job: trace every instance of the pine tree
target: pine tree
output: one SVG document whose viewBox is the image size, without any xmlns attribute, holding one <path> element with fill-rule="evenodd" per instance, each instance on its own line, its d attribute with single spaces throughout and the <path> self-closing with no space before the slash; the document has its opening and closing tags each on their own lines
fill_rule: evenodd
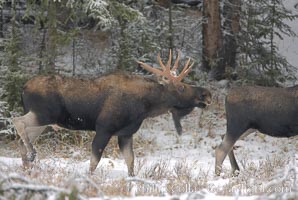
<svg viewBox="0 0 298 200">
<path fill-rule="evenodd" d="M 3 64 L 7 66 L 8 68 L 5 79 L 4 91 L 5 89 L 4 95 L 0 98 L 4 98 L 8 102 L 9 106 L 9 110 L 12 110 L 16 108 L 20 105 L 21 101 L 20 95 L 22 86 L 26 79 L 26 75 L 22 73 L 20 66 L 21 61 L 21 57 L 20 44 L 20 37 L 21 37 L 16 16 L 16 7 L 18 2 L 16 0 L 12 0 L 11 15 L 12 13 L 11 23 L 10 34 L 10 38 L 7 39 L 5 45 L 5 56 Z"/>
<path fill-rule="evenodd" d="M 39 46 L 37 51 L 38 53 L 35 58 L 38 63 L 39 69 L 39 73 L 53 73 L 62 71 L 62 70 L 57 62 L 58 58 L 63 56 L 62 47 L 69 45 L 73 42 L 77 35 L 78 29 L 78 23 L 80 16 L 83 20 L 86 15 L 83 16 L 81 15 L 83 8 L 81 1 L 68 1 L 46 0 L 30 0 L 27 3 L 26 17 L 25 15 L 24 18 L 29 17 L 33 17 L 34 19 L 36 36 L 39 37 L 40 41 Z"/>
<path fill-rule="evenodd" d="M 296 35 L 285 22 L 287 20 L 293 20 L 297 18 L 297 15 L 295 15 L 285 8 L 281 0 L 262 0 L 258 1 L 245 1 L 242 9 L 243 11 L 241 15 L 241 28 L 242 28 L 239 41 L 241 64 L 242 70 L 247 71 L 245 76 L 252 79 L 256 79 L 259 84 L 270 85 L 285 81 L 285 79 L 294 78 L 292 71 L 293 67 L 278 53 L 278 49 L 275 38 L 278 37 L 283 40 L 283 34 L 294 37 Z M 247 76 L 249 73 L 252 76 Z"/>
<path fill-rule="evenodd" d="M 125 4 L 127 2 L 123 1 L 119 1 L 111 0 L 110 3 L 110 10 L 111 14 L 116 21 L 114 22 L 119 25 L 119 29 L 118 27 L 119 33 L 118 43 L 119 45 L 117 54 L 118 59 L 117 68 L 120 69 L 131 69 L 133 65 L 134 67 L 135 65 L 135 59 L 133 58 L 133 54 L 130 52 L 133 52 L 135 47 L 133 40 L 134 34 L 128 29 L 131 29 L 141 22 L 142 25 L 142 14 L 136 10 L 133 9 Z"/>
</svg>

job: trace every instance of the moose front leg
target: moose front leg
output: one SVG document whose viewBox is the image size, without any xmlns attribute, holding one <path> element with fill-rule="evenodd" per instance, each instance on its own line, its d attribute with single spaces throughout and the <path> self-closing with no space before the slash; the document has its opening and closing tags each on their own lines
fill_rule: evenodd
<svg viewBox="0 0 298 200">
<path fill-rule="evenodd" d="M 92 142 L 92 148 L 90 164 L 90 169 L 89 167 L 90 174 L 93 174 L 101 158 L 103 152 L 111 137 L 111 134 L 108 133 L 98 128 L 96 130 L 96 134 Z"/>
<path fill-rule="evenodd" d="M 118 144 L 121 152 L 124 158 L 127 165 L 128 171 L 128 175 L 130 176 L 134 176 L 134 160 L 133 143 L 133 136 L 131 135 L 129 136 L 118 136 Z"/>
</svg>

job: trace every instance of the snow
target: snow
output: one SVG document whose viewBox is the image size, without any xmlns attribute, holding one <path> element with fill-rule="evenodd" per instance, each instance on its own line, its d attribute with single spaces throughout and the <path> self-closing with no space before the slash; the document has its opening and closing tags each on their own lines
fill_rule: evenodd
<svg viewBox="0 0 298 200">
<path fill-rule="evenodd" d="M 258 198 L 256 196 L 244 197 L 240 197 L 234 198 L 236 197 L 222 196 L 217 196 L 207 191 L 203 191 L 199 193 L 187 194 L 185 194 L 179 197 L 180 200 L 188 200 L 197 199 L 212 200 L 216 199 L 221 200 L 236 200 L 234 199 L 243 200 L 253 200 Z M 147 196 L 138 196 L 140 197 L 135 197 L 134 200 L 174 200 L 175 198 L 176 197 L 170 196 L 161 197 Z M 90 200 L 100 200 L 97 198 L 90 198 Z M 132 198 L 121 198 L 121 200 L 125 200 L 130 199 Z M 115 200 L 119 199 L 120 198 L 115 198 Z"/>
<path fill-rule="evenodd" d="M 218 199 L 222 200 L 229 199 L 239 199 L 248 200 L 262 198 L 264 194 L 269 194 L 268 187 L 278 185 L 282 181 L 290 182 L 288 187 L 278 189 L 286 192 L 276 194 L 289 194 L 293 188 L 293 184 L 297 184 L 297 179 L 291 179 L 291 169 L 295 168 L 296 177 L 298 172 L 298 138 L 275 138 L 254 132 L 242 140 L 237 141 L 235 152 L 241 170 L 238 177 L 230 176 L 230 164 L 228 158 L 224 161 L 222 174 L 218 177 L 214 175 L 214 149 L 221 141 L 221 137 L 225 131 L 225 120 L 221 119 L 209 128 L 205 128 L 212 111 L 203 112 L 197 109 L 183 120 L 184 131 L 182 137 L 177 136 L 173 124 L 170 120 L 170 114 L 147 120 L 135 136 L 136 141 L 140 136 L 143 140 L 154 141 L 152 147 L 139 147 L 135 151 L 142 151 L 146 154 L 136 157 L 135 163 L 136 177 L 132 178 L 127 177 L 127 169 L 123 158 L 103 157 L 93 176 L 101 178 L 104 184 L 115 184 L 124 180 L 130 187 L 128 196 L 103 197 L 107 199 L 176 199 Z M 38 181 L 51 178 L 51 183 L 57 187 L 55 181 L 62 178 L 75 184 L 75 181 L 89 176 L 89 158 L 79 159 L 75 156 L 66 158 L 49 155 L 44 158 L 38 158 L 31 173 L 39 177 Z M 19 173 L 22 163 L 20 158 L 4 157 L 3 155 L 0 159 L 0 169 L 11 174 Z M 176 186 L 170 182 L 178 181 L 180 174 L 176 173 L 180 166 L 184 166 L 179 173 L 190 177 L 195 181 Z M 258 179 L 264 173 L 275 174 L 266 180 Z M 199 119 L 206 120 L 204 127 L 199 127 Z M 100 200 L 103 196 L 89 198 L 93 200 Z M 263 168 L 268 166 L 273 168 L 267 171 Z M 222 195 L 223 191 L 227 191 L 228 195 Z M 199 185 L 191 185 L 197 181 Z M 78 180 L 78 186 L 83 184 Z M 151 194 L 145 193 L 151 189 Z M 72 154 L 80 154 L 79 151 Z"/>
</svg>

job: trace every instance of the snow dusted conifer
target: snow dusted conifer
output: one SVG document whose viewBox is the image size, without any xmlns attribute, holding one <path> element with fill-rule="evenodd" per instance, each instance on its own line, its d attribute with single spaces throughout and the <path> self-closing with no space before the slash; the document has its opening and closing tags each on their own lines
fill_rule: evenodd
<svg viewBox="0 0 298 200">
<path fill-rule="evenodd" d="M 93 17 L 92 18 L 97 20 L 97 28 L 105 29 L 109 29 L 116 23 L 120 20 L 124 20 L 129 22 L 134 20 L 141 19 L 142 15 L 141 13 L 134 9 L 126 5 L 125 2 L 112 0 L 89 0 L 85 2 L 84 8 L 86 13 L 88 13 L 89 17 Z"/>
<path fill-rule="evenodd" d="M 287 79 L 294 78 L 293 68 L 282 55 L 278 52 L 278 47 L 276 43 L 276 38 L 283 39 L 284 35 L 295 37 L 296 35 L 291 28 L 286 22 L 287 21 L 295 20 L 298 16 L 294 14 L 289 10 L 285 8 L 282 0 L 274 0 L 266 1 L 268 0 L 253 1 L 247 0 L 249 1 L 243 1 L 241 17 L 241 31 L 238 44 L 240 48 L 240 62 L 242 69 L 252 75 L 249 79 L 259 80 L 258 84 L 266 85 L 270 85 L 283 82 Z"/>
</svg>

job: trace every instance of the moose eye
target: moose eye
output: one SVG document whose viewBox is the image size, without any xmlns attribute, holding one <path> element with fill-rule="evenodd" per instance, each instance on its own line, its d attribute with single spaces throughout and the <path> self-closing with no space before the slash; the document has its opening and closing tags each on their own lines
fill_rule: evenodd
<svg viewBox="0 0 298 200">
<path fill-rule="evenodd" d="M 182 93 L 185 91 L 185 86 L 184 85 L 180 85 L 178 88 L 178 91 Z"/>
</svg>

